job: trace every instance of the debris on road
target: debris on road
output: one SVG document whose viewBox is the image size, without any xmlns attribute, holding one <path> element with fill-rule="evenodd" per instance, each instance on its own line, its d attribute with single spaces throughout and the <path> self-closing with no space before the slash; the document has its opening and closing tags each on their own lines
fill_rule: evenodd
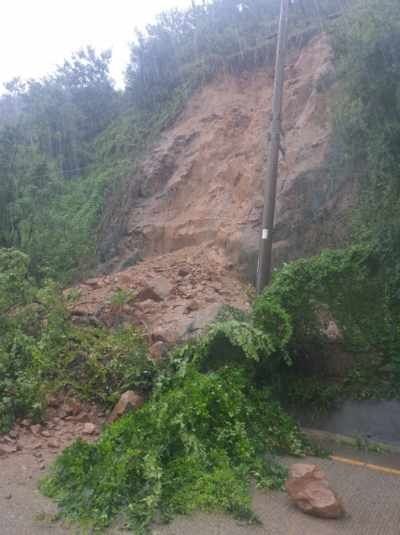
<svg viewBox="0 0 400 535">
<path fill-rule="evenodd" d="M 318 466 L 310 464 L 299 464 L 292 465 L 289 474 L 289 478 L 285 485 L 289 496 L 296 506 L 305 513 L 322 518 L 336 519 L 344 516 L 345 512 L 341 500 L 330 487 L 325 474 Z"/>
</svg>

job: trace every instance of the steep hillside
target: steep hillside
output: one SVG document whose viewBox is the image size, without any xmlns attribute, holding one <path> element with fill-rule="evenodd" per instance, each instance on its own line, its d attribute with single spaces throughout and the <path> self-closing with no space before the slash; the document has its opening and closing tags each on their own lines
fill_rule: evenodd
<svg viewBox="0 0 400 535">
<path fill-rule="evenodd" d="M 244 281 L 251 281 L 255 272 L 263 196 L 263 179 L 265 171 L 267 136 L 270 118 L 273 83 L 273 70 L 260 69 L 237 76 L 221 75 L 196 93 L 173 126 L 167 130 L 142 163 L 138 172 L 128 180 L 120 193 L 110 198 L 103 227 L 102 252 L 108 260 L 101 268 L 107 276 L 80 286 L 80 297 L 75 306 L 75 314 L 95 316 L 106 322 L 130 321 L 144 325 L 148 331 L 164 334 L 153 336 L 153 341 L 174 341 L 190 332 L 200 313 L 211 319 L 216 305 L 227 304 L 244 308 L 247 301 Z M 327 169 L 330 134 L 328 98 L 334 79 L 331 48 L 325 34 L 317 34 L 303 47 L 293 52 L 288 63 L 284 115 L 284 153 L 281 161 L 278 194 L 275 263 L 317 252 L 322 248 L 335 245 L 343 239 L 342 219 L 351 200 L 351 182 L 336 183 L 336 190 L 332 191 Z M 115 291 L 130 290 L 140 296 L 124 307 L 121 319 L 110 304 Z M 155 287 L 155 296 L 145 289 Z"/>
<path fill-rule="evenodd" d="M 74 436 L 97 438 L 93 445 L 79 439 L 58 458 L 40 489 L 59 503 L 60 514 L 91 530 L 111 528 L 113 520 L 143 535 L 153 523 L 200 510 L 226 512 L 247 523 L 257 519 L 251 509 L 253 485 L 281 489 L 288 472 L 277 461 L 281 455 L 316 454 L 280 406 L 322 412 L 347 400 L 400 400 L 400 152 L 400 15 L 397 0 L 304 0 L 291 3 L 291 9 L 274 253 L 275 272 L 267 289 L 255 299 L 252 283 L 255 274 L 271 111 L 277 0 L 209 0 L 184 11 L 164 12 L 133 45 L 125 92 L 115 92 L 108 74 L 108 57 L 84 52 L 41 83 L 11 84 L 0 106 L 0 262 L 0 457 L 29 458 L 43 470 L 48 448 L 57 450 Z M 98 437 L 99 426 L 111 408 L 115 407 Z M 102 107 L 112 94 L 116 107 Z M 115 421 L 126 410 L 132 412 Z"/>
<path fill-rule="evenodd" d="M 174 126 L 166 131 L 142 164 L 139 172 L 130 178 L 123 192 L 124 205 L 121 211 L 121 199 L 110 203 L 103 233 L 103 250 L 109 258 L 107 267 L 116 272 L 139 259 L 171 252 L 190 246 L 217 247 L 225 253 L 227 262 L 241 267 L 250 278 L 254 271 L 263 197 L 263 180 L 265 168 L 267 138 L 270 118 L 273 78 L 271 71 L 259 70 L 239 76 L 220 76 L 195 94 Z M 275 263 L 316 252 L 323 246 L 334 245 L 341 237 L 336 222 L 346 204 L 344 191 L 332 192 L 326 168 L 330 131 L 327 106 L 327 92 L 334 79 L 331 50 L 326 35 L 317 35 L 302 49 L 292 54 L 287 70 L 284 118 L 284 148 L 286 153 L 281 161 L 278 201 L 276 258 Z"/>
</svg>

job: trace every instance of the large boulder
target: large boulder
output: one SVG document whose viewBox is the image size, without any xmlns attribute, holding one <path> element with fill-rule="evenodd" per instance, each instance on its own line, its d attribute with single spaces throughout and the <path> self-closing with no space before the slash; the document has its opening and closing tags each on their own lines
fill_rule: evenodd
<svg viewBox="0 0 400 535">
<path fill-rule="evenodd" d="M 107 421 L 111 423 L 113 422 L 129 411 L 135 410 L 141 407 L 144 403 L 144 399 L 142 395 L 137 393 L 133 391 L 128 391 L 121 395 L 120 399 L 109 416 Z"/>
<path fill-rule="evenodd" d="M 309 464 L 296 464 L 291 467 L 289 474 L 289 478 L 286 482 L 285 486 L 290 498 L 300 510 L 308 514 L 322 518 L 333 519 L 341 518 L 345 513 L 341 500 L 330 487 L 325 474 L 320 468 L 315 465 Z"/>
</svg>

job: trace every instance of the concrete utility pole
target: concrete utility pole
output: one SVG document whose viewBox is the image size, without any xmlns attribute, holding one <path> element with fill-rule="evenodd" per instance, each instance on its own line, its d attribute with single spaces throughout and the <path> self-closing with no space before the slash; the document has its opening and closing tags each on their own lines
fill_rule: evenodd
<svg viewBox="0 0 400 535">
<path fill-rule="evenodd" d="M 265 286 L 269 284 L 271 276 L 271 262 L 275 207 L 281 132 L 281 122 L 284 81 L 284 74 L 288 37 L 288 22 L 289 0 L 281 0 L 281 6 L 276 57 L 274 89 L 273 100 L 273 115 L 271 127 L 271 135 L 268 162 L 267 173 L 265 179 L 264 202 L 262 221 L 262 230 L 260 242 L 259 255 L 257 274 L 257 293 L 260 294 L 263 290 Z"/>
</svg>

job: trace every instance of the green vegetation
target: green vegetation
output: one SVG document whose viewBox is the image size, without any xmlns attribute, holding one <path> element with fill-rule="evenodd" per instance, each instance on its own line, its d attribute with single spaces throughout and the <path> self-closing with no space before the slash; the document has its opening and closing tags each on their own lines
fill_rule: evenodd
<svg viewBox="0 0 400 535">
<path fill-rule="evenodd" d="M 400 197 L 399 185 L 400 155 L 399 149 L 400 139 L 400 12 L 397 0 L 355 0 L 346 14 L 342 25 L 339 21 L 333 32 L 333 42 L 337 58 L 339 82 L 337 101 L 334 108 L 335 130 L 335 146 L 334 171 L 358 178 L 361 192 L 361 203 L 357 221 L 355 240 L 363 240 L 372 244 L 387 278 L 386 291 L 394 304 L 399 303 L 400 243 L 400 220 L 398 216 Z"/>
<path fill-rule="evenodd" d="M 372 250 L 362 246 L 354 246 L 343 250 L 325 251 L 318 256 L 310 259 L 301 259 L 284 266 L 276 275 L 271 286 L 260 301 L 255 304 L 256 318 L 264 302 L 276 303 L 287 312 L 294 330 L 291 342 L 291 355 L 298 360 L 305 351 L 315 348 L 319 350 L 324 342 L 323 321 L 331 318 L 335 321 L 343 335 L 343 347 L 349 351 L 358 352 L 374 351 L 382 347 L 390 348 L 391 344 L 396 346 L 398 342 L 398 333 L 396 329 L 397 319 L 394 315 L 397 309 L 391 309 L 385 290 L 385 281 L 376 255 Z"/>
<path fill-rule="evenodd" d="M 7 93 L 0 98 L 0 248 L 18 248 L 30 257 L 30 270 L 38 280 L 50 277 L 65 284 L 89 273 L 97 263 L 109 260 L 123 228 L 116 230 L 109 243 L 98 239 L 103 228 L 109 224 L 105 212 L 105 198 L 119 206 L 124 202 L 126 180 L 132 181 L 147 148 L 156 141 L 160 134 L 177 116 L 193 91 L 218 73 L 238 72 L 273 62 L 274 40 L 265 38 L 275 32 L 279 2 L 259 0 L 212 0 L 182 11 L 175 10 L 161 15 L 144 33 L 137 36 L 127 68 L 126 90 L 118 93 L 114 88 L 109 73 L 110 52 L 97 55 L 91 48 L 77 52 L 47 78 L 25 82 L 17 79 L 7 84 Z M 313 0 L 293 5 L 292 34 L 309 26 L 319 27 L 320 17 L 338 9 L 339 0 L 321 0 L 317 11 Z"/>
<path fill-rule="evenodd" d="M 111 332 L 101 328 L 75 326 L 70 321 L 59 290 L 51 281 L 41 287 L 36 287 L 28 275 L 29 258 L 22 253 L 11 250 L 0 250 L 0 432 L 7 431 L 18 417 L 28 416 L 39 420 L 45 407 L 48 394 L 61 392 L 110 407 L 121 393 L 133 387 L 147 392 L 151 384 L 154 372 L 152 364 L 148 359 L 145 345 L 140 335 L 132 328 Z"/>
<path fill-rule="evenodd" d="M 117 97 L 108 74 L 110 54 L 106 53 L 97 56 L 91 48 L 79 52 L 57 69 L 53 75 L 43 80 L 24 82 L 16 79 L 7 85 L 8 92 L 0 98 L 0 247 L 20 249 L 29 255 L 31 272 L 38 278 L 52 277 L 64 282 L 70 280 L 78 266 L 86 267 L 95 250 L 92 234 L 102 209 L 106 177 L 102 172 L 94 172 L 93 142 L 117 114 Z"/>
<path fill-rule="evenodd" d="M 300 391 L 296 391 L 291 380 L 291 370 L 299 370 L 309 351 L 317 349 L 322 354 L 329 341 L 322 328 L 321 319 L 324 310 L 329 310 L 343 333 L 343 346 L 352 352 L 380 353 L 380 363 L 390 361 L 392 344 L 399 344 L 387 327 L 395 319 L 382 291 L 383 280 L 372 252 L 361 246 L 341 251 L 329 251 L 309 260 L 300 260 L 284 267 L 275 277 L 271 287 L 255 302 L 251 316 L 245 318 L 226 310 L 222 320 L 215 323 L 203 337 L 173 351 L 163 369 L 159 370 L 152 396 L 144 408 L 109 427 L 95 446 L 77 442 L 59 458 L 43 487 L 45 492 L 57 500 L 65 514 L 72 518 L 100 525 L 106 525 L 121 512 L 139 533 L 145 530 L 158 514 L 167 519 L 178 513 L 189 513 L 195 509 L 220 510 L 251 518 L 249 489 L 252 477 L 263 486 L 279 488 L 286 472 L 266 454 L 284 452 L 299 456 L 307 451 L 307 446 L 293 423 L 281 410 L 274 399 L 283 392 L 275 387 L 280 381 L 283 391 L 290 385 L 289 398 L 286 394 L 283 401 L 325 402 L 326 406 L 336 398 L 338 389 L 325 390 L 313 377 L 315 386 L 307 392 L 311 380 L 302 381 Z M 398 378 L 393 374 L 391 385 L 399 391 Z M 369 356 L 363 365 L 368 367 L 372 361 Z M 373 295 L 375 307 L 369 306 Z"/>
<path fill-rule="evenodd" d="M 78 53 L 47 79 L 25 84 L 14 80 L 0 104 L 0 431 L 8 430 L 17 417 L 41 418 L 49 394 L 61 392 L 109 406 L 128 388 L 140 389 L 150 396 L 142 409 L 108 427 L 96 444 L 75 443 L 60 456 L 42 489 L 57 500 L 65 515 L 103 528 L 121 513 L 138 532 L 145 532 L 158 514 L 164 519 L 197 509 L 225 511 L 253 521 L 250 505 L 250 480 L 266 488 L 281 488 L 286 471 L 272 458 L 275 453 L 305 454 L 309 447 L 290 418 L 282 410 L 277 402 L 326 408 L 341 398 L 399 397 L 400 393 L 400 340 L 399 321 L 400 227 L 398 218 L 400 153 L 400 12 L 396 0 L 353 0 L 332 30 L 339 80 L 333 113 L 335 136 L 332 158 L 332 178 L 339 174 L 358 178 L 362 194 L 351 247 L 285 265 L 274 277 L 271 287 L 255 300 L 250 315 L 227 309 L 202 337 L 174 350 L 157 370 L 149 361 L 142 337 L 133 329 L 110 330 L 72 325 L 65 304 L 78 296 L 73 290 L 64 298 L 54 279 L 63 285 L 89 270 L 96 260 L 106 261 L 111 244 L 97 244 L 94 238 L 106 223 L 103 198 L 120 205 L 124 180 L 134 175 L 146 150 L 178 115 L 191 92 L 217 73 L 252 69 L 271 59 L 274 44 L 264 38 L 275 31 L 278 2 L 215 0 L 163 15 L 133 44 L 125 94 L 115 92 L 108 74 L 109 54 L 96 55 L 91 49 Z M 294 3 L 291 33 L 313 27 L 343 5 L 333 0 L 316 1 Z M 333 347 L 327 328 L 332 323 L 337 332 L 335 344 L 351 363 L 339 381 L 330 373 Z M 136 297 L 121 290 L 111 297 L 110 305 L 118 311 Z"/>
<path fill-rule="evenodd" d="M 131 527 L 143 534 L 158 513 L 164 521 L 177 514 L 189 513 L 199 509 L 210 511 L 222 510 L 248 520 L 255 519 L 251 511 L 250 484 L 253 478 L 263 488 L 281 488 L 287 471 L 270 456 L 275 453 L 303 454 L 308 450 L 303 438 L 290 418 L 285 415 L 266 390 L 258 390 L 251 386 L 245 371 L 237 368 L 223 367 L 219 371 L 202 374 L 192 362 L 165 385 L 161 384 L 149 402 L 138 412 L 128 415 L 106 429 L 101 438 L 94 446 L 78 441 L 58 459 L 50 476 L 45 481 L 42 488 L 46 494 L 55 498 L 64 512 L 71 518 L 101 526 L 107 526 L 118 514 L 123 513 Z"/>
<path fill-rule="evenodd" d="M 286 265 L 276 274 L 268 291 L 255 303 L 254 310 L 256 317 L 261 307 L 268 303 L 273 303 L 285 310 L 293 331 L 287 350 L 292 362 L 289 369 L 281 372 L 281 388 L 283 392 L 283 401 L 294 406 L 311 405 L 320 410 L 327 408 L 334 402 L 344 398 L 361 399 L 395 398 L 400 396 L 400 369 L 398 365 L 398 356 L 400 349 L 399 308 L 390 297 L 385 269 L 381 265 L 379 256 L 373 247 L 360 245 L 337 251 L 324 251 L 317 257 L 299 260 Z M 338 371 L 339 378 L 332 371 L 332 360 L 341 358 L 334 351 L 335 347 L 345 357 L 344 369 Z M 327 327 L 332 321 L 338 332 L 333 346 L 327 331 Z"/>
<path fill-rule="evenodd" d="M 154 24 L 149 25 L 145 35 L 139 33 L 131 52 L 131 58 L 127 73 L 127 92 L 134 102 L 142 108 L 157 108 L 177 90 L 188 93 L 209 80 L 218 73 L 238 73 L 274 63 L 275 42 L 271 37 L 276 33 L 280 4 L 280 0 L 232 0 L 212 0 L 208 2 L 196 3 L 187 10 L 174 10 L 161 14 Z M 310 27 L 319 29 L 330 14 L 338 12 L 342 7 L 342 0 L 303 0 L 292 4 L 290 14 L 290 33 L 292 37 L 298 32 Z"/>
<path fill-rule="evenodd" d="M 295 373 L 289 390 L 294 401 L 304 396 L 315 405 L 323 405 L 341 397 L 366 398 L 398 397 L 400 381 L 399 315 L 400 231 L 398 212 L 400 196 L 399 183 L 400 155 L 398 148 L 400 141 L 400 102 L 399 97 L 400 69 L 400 12 L 396 0 L 354 0 L 332 27 L 331 35 L 336 58 L 338 81 L 333 109 L 334 133 L 331 167 L 333 184 L 336 176 L 346 176 L 359 183 L 360 201 L 353 218 L 353 243 L 363 244 L 348 255 L 350 271 L 346 268 L 338 278 L 333 277 L 327 288 L 331 295 L 322 299 L 322 304 L 329 303 L 329 311 L 342 328 L 345 350 L 355 353 L 353 367 L 342 381 L 323 380 L 313 386 Z M 304 281 L 303 297 L 308 293 L 309 281 Z M 321 280 L 316 272 L 310 273 L 314 281 Z M 325 271 L 322 260 L 317 260 L 317 264 Z M 303 346 L 296 339 L 297 351 Z M 312 344 L 319 343 L 312 335 Z"/>
</svg>

